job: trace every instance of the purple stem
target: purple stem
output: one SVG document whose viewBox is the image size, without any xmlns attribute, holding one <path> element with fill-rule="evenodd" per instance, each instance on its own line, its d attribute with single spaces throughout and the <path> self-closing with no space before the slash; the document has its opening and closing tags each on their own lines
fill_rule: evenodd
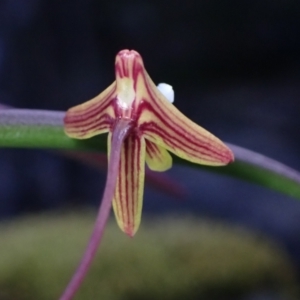
<svg viewBox="0 0 300 300">
<path fill-rule="evenodd" d="M 107 178 L 102 200 L 92 234 L 81 261 L 70 282 L 59 299 L 62 300 L 71 300 L 79 288 L 87 273 L 93 259 L 94 258 L 103 235 L 104 229 L 108 219 L 110 212 L 117 181 L 121 151 L 122 143 L 127 136 L 131 127 L 130 120 L 118 119 L 112 132 L 111 150 L 108 168 Z"/>
</svg>

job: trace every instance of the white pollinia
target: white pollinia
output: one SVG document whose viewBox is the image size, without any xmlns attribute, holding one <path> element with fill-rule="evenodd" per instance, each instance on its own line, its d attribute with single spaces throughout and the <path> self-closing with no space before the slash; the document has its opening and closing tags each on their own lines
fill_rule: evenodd
<svg viewBox="0 0 300 300">
<path fill-rule="evenodd" d="M 159 83 L 157 86 L 158 90 L 163 94 L 170 103 L 173 103 L 174 101 L 174 91 L 171 85 L 164 83 Z"/>
</svg>

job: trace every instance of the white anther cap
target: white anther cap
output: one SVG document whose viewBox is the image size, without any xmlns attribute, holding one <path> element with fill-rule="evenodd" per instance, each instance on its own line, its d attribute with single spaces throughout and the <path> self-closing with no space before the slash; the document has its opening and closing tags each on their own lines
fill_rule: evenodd
<svg viewBox="0 0 300 300">
<path fill-rule="evenodd" d="M 164 83 L 159 83 L 157 86 L 158 90 L 163 94 L 170 103 L 173 103 L 174 101 L 174 91 L 171 85 Z"/>
</svg>

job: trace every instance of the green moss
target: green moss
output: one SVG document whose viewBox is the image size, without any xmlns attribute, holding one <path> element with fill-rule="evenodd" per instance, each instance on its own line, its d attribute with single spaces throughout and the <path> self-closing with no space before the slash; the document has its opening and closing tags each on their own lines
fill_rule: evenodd
<svg viewBox="0 0 300 300">
<path fill-rule="evenodd" d="M 76 299 L 200 299 L 232 299 L 249 292 L 267 288 L 284 294 L 286 299 L 292 299 L 295 282 L 294 271 L 286 255 L 274 244 L 243 230 L 189 217 L 179 219 L 171 218 L 145 221 L 135 238 L 131 239 L 121 233 L 113 221 L 108 227 L 100 251 Z M 57 299 L 70 278 L 83 252 L 93 226 L 94 216 L 87 213 L 55 216 L 45 215 L 29 217 L 1 225 L 0 230 L 1 245 L 0 250 L 0 300 L 25 300 L 30 299 L 49 300 Z"/>
</svg>

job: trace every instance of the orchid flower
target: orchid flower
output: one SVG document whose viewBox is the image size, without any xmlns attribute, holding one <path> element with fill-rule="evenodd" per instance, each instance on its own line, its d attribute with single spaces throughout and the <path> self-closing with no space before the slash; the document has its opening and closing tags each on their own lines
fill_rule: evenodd
<svg viewBox="0 0 300 300">
<path fill-rule="evenodd" d="M 84 139 L 108 132 L 108 148 L 110 153 L 113 130 L 122 120 L 126 122 L 129 130 L 122 146 L 117 186 L 113 202 L 113 207 L 118 224 L 123 231 L 131 236 L 135 234 L 140 224 L 144 183 L 144 170 L 145 160 L 150 169 L 156 171 L 164 171 L 172 167 L 172 158 L 168 151 L 193 162 L 208 165 L 218 166 L 227 164 L 233 160 L 233 154 L 221 141 L 205 130 L 192 122 L 177 110 L 164 96 L 154 84 L 145 70 L 141 56 L 135 51 L 124 50 L 118 53 L 115 64 L 116 74 L 116 81 L 98 96 L 91 100 L 68 110 L 65 119 L 65 131 L 68 136 L 79 139 Z"/>
<path fill-rule="evenodd" d="M 71 299 L 82 281 L 95 254 L 103 232 L 112 204 L 117 222 L 122 231 L 132 237 L 138 229 L 141 219 L 145 172 L 145 161 L 151 170 L 160 172 L 168 170 L 172 165 L 172 157 L 169 152 L 189 161 L 195 163 L 213 166 L 221 166 L 233 161 L 233 153 L 224 143 L 210 133 L 187 118 L 171 103 L 175 94 L 170 86 L 164 85 L 157 88 L 145 70 L 142 58 L 136 51 L 123 50 L 116 55 L 115 70 L 116 80 L 105 90 L 93 99 L 68 110 L 64 118 L 65 132 L 69 137 L 77 139 L 86 139 L 101 134 L 108 133 L 107 139 L 109 159 L 107 180 L 95 227 L 82 260 L 76 272 L 60 300 Z M 170 101 L 166 100 L 165 93 L 169 95 Z"/>
</svg>

